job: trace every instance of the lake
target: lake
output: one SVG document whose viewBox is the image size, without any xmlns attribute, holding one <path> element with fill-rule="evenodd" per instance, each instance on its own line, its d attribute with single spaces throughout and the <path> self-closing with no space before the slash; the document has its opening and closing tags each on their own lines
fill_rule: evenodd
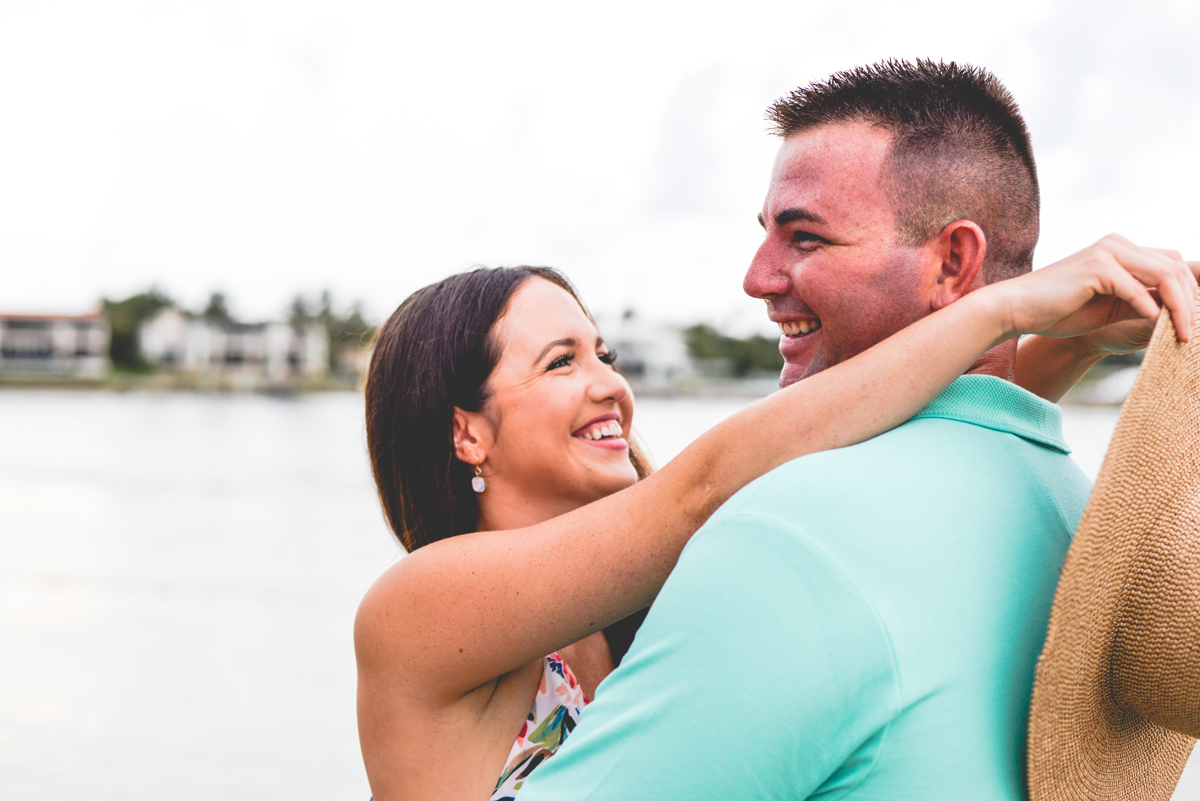
<svg viewBox="0 0 1200 801">
<path fill-rule="evenodd" d="M 400 553 L 379 512 L 367 465 L 360 395 L 346 393 L 291 398 L 53 391 L 0 391 L 0 779 L 0 798 L 45 801 L 124 799 L 366 799 L 369 793 L 357 744 L 352 620 L 361 594 Z M 749 402 L 745 399 L 641 400 L 635 424 L 659 465 L 708 427 Z M 1084 470 L 1094 477 L 1116 421 L 1115 408 L 1070 408 L 1066 415 L 1066 436 Z M 1187 774 L 1176 799 L 1200 799 Z"/>
</svg>

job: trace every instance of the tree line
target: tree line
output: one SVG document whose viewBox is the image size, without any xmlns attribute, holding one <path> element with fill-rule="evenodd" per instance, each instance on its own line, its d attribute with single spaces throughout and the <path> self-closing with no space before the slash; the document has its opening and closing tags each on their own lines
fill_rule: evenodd
<svg viewBox="0 0 1200 801">
<path fill-rule="evenodd" d="M 102 312 L 110 328 L 109 357 L 115 369 L 133 372 L 145 372 L 152 369 L 139 352 L 138 335 L 140 326 L 164 308 L 175 308 L 188 313 L 181 305 L 156 287 L 120 300 L 103 299 L 101 303 Z M 293 325 L 319 323 L 325 326 L 329 336 L 329 370 L 338 371 L 336 356 L 348 346 L 359 346 L 370 341 L 377 328 L 365 318 L 360 302 L 352 304 L 348 312 L 341 315 L 335 311 L 332 294 L 326 290 L 312 307 L 302 295 L 297 295 L 287 309 L 286 320 Z M 218 325 L 232 325 L 240 323 L 231 313 L 224 292 L 214 292 L 202 310 L 193 314 Z"/>
<path fill-rule="evenodd" d="M 728 336 L 705 324 L 697 324 L 685 329 L 684 334 L 690 357 L 700 361 L 717 361 L 727 363 L 732 374 L 740 378 L 758 372 L 778 373 L 783 367 L 783 358 L 779 351 L 779 340 L 757 334 L 744 339 Z"/>
</svg>

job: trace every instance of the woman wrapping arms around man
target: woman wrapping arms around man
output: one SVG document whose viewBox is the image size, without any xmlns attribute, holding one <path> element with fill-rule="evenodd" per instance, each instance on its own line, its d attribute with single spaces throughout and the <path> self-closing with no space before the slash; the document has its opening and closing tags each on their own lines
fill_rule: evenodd
<svg viewBox="0 0 1200 801">
<path fill-rule="evenodd" d="M 712 429 L 652 476 L 630 436 L 634 401 L 605 344 L 568 282 L 554 270 L 504 267 L 459 274 L 417 292 L 402 304 L 380 331 L 366 386 L 368 439 L 376 481 L 387 520 L 410 554 L 386 571 L 363 600 L 354 631 L 359 670 L 359 724 L 364 760 L 376 799 L 509 798 L 568 733 L 583 705 L 623 652 L 602 631 L 651 604 L 688 539 L 716 508 L 747 483 L 794 458 L 867 440 L 909 419 L 994 346 L 1023 334 L 1047 334 L 1026 339 L 1018 350 L 1017 381 L 1055 401 L 1093 361 L 1077 354 L 1133 349 L 1150 330 L 1144 323 L 1117 321 L 1157 317 L 1156 293 L 1174 314 L 1182 338 L 1190 337 L 1195 281 L 1176 256 L 1107 241 L 1036 273 L 980 288 L 850 359 L 753 404 Z"/>
</svg>

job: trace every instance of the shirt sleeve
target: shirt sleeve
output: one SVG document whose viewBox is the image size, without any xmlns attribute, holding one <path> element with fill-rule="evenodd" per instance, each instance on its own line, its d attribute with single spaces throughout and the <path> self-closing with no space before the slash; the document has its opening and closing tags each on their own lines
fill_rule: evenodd
<svg viewBox="0 0 1200 801">
<path fill-rule="evenodd" d="M 799 799 L 821 792 L 835 797 L 855 786 L 870 771 L 899 702 L 898 676 L 886 631 L 861 589 L 818 543 L 793 524 L 754 512 L 717 513 L 686 548 L 621 666 L 600 685 L 596 700 L 584 710 L 580 723 L 558 752 L 535 771 L 519 794 L 520 801 L 670 799 Z"/>
</svg>

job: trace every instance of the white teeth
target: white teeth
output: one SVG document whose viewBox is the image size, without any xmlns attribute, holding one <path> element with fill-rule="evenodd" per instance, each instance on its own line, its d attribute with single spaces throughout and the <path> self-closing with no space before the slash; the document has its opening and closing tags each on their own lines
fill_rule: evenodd
<svg viewBox="0 0 1200 801">
<path fill-rule="evenodd" d="M 818 330 L 821 326 L 820 320 L 805 321 L 793 321 L 783 322 L 779 324 L 781 331 L 788 336 L 795 336 L 804 335 Z"/>
<path fill-rule="evenodd" d="M 621 436 L 622 430 L 620 425 L 617 421 L 612 421 L 602 426 L 598 426 L 581 434 L 581 438 L 591 441 L 599 440 L 606 437 L 617 437 Z"/>
</svg>

